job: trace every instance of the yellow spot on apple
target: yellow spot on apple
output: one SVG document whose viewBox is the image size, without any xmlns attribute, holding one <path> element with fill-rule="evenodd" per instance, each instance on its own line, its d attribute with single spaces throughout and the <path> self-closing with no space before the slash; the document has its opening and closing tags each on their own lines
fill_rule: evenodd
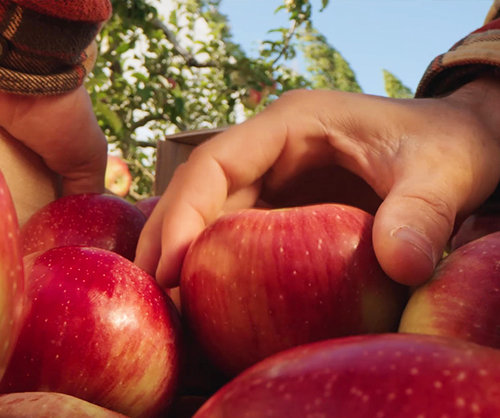
<svg viewBox="0 0 500 418">
<path fill-rule="evenodd" d="M 474 403 L 472 403 L 471 406 L 471 411 L 476 414 L 480 413 L 480 409 L 481 410 L 478 404 Z"/>
</svg>

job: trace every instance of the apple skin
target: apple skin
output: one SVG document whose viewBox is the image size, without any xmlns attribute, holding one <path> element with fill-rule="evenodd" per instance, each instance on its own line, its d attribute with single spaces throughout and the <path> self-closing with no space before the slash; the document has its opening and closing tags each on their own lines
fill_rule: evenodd
<svg viewBox="0 0 500 418">
<path fill-rule="evenodd" d="M 0 396 L 0 417 L 30 418 L 52 418 L 56 416 L 60 418 L 126 418 L 126 416 L 77 398 L 65 394 L 50 392 L 27 392 L 23 393 L 13 393 Z"/>
<path fill-rule="evenodd" d="M 0 380 L 4 373 L 10 358 L 19 333 L 22 319 L 22 312 L 24 300 L 24 279 L 21 244 L 18 222 L 12 198 L 4 177 L 0 171 L 0 224 Z"/>
<path fill-rule="evenodd" d="M 135 205 L 145 216 L 147 220 L 148 219 L 159 201 L 161 196 L 152 196 L 145 198 L 136 202 Z"/>
<path fill-rule="evenodd" d="M 263 96 L 262 92 L 256 89 L 252 88 L 250 88 L 245 94 L 242 99 L 242 101 L 243 105 L 249 109 L 253 110 L 257 108 L 257 107 L 261 102 L 263 98 Z"/>
<path fill-rule="evenodd" d="M 0 384 L 0 393 L 50 391 L 68 394 L 127 415 L 151 417 L 168 406 L 177 387 L 180 371 L 181 352 L 179 315 L 171 301 L 154 279 L 128 260 L 115 253 L 97 248 L 67 246 L 25 256 L 25 270 L 27 274 L 27 302 L 21 332 L 7 370 Z"/>
<path fill-rule="evenodd" d="M 446 337 L 393 333 L 386 334 L 355 336 L 328 340 L 296 347 L 268 358 L 240 374 L 211 397 L 195 414 L 193 418 L 274 417 L 300 418 L 304 417 L 353 418 L 445 417 L 462 418 L 500 416 L 500 351 L 459 340 Z"/>
<path fill-rule="evenodd" d="M 450 244 L 450 251 L 452 251 L 467 243 L 476 239 L 494 232 L 500 231 L 500 204 L 490 204 L 484 206 L 476 212 L 465 219 L 451 239 Z"/>
<path fill-rule="evenodd" d="M 127 196 L 131 186 L 133 179 L 127 164 L 123 159 L 118 156 L 109 154 L 107 160 L 107 164 L 105 174 L 105 188 L 115 195 L 122 197 Z"/>
<path fill-rule="evenodd" d="M 107 194 L 79 194 L 62 197 L 46 205 L 31 216 L 21 229 L 22 242 L 24 255 L 31 253 L 50 249 L 57 246 L 80 245 L 102 248 L 115 252 L 131 260 L 135 258 L 135 252 L 140 233 L 146 221 L 145 215 L 131 203 L 119 197 Z"/>
<path fill-rule="evenodd" d="M 183 341 L 183 349 L 184 365 L 180 381 L 180 385 L 179 393 L 181 397 L 185 394 L 188 396 L 195 394 L 205 396 L 211 394 L 221 387 L 228 379 L 208 358 L 193 335 L 189 326 L 185 318 L 181 317 Z M 178 311 L 181 313 L 180 290 L 178 285 L 177 287 L 165 289 L 166 294 L 171 298 Z"/>
<path fill-rule="evenodd" d="M 337 204 L 322 204 L 278 210 L 249 209 L 223 216 L 203 231 L 188 249 L 182 268 L 180 286 L 182 311 L 196 339 L 206 352 L 209 359 L 228 376 L 232 376 L 267 356 L 290 347 L 318 340 L 355 334 L 395 331 L 408 297 L 408 288 L 396 283 L 383 273 L 374 254 L 371 238 L 373 219 L 368 213 L 354 207 Z"/>
<path fill-rule="evenodd" d="M 495 232 L 463 245 L 455 250 L 442 260 L 437 267 L 432 278 L 413 292 L 403 313 L 399 329 L 403 332 L 450 336 L 467 340 L 480 344 L 500 348 L 500 232 Z"/>
</svg>

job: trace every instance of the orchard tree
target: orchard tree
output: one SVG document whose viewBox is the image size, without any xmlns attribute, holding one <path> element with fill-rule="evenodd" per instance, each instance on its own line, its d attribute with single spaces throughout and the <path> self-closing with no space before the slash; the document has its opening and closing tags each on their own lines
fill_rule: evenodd
<svg viewBox="0 0 500 418">
<path fill-rule="evenodd" d="M 329 44 L 325 37 L 312 27 L 306 26 L 299 37 L 301 44 L 300 46 L 307 64 L 307 76 L 312 84 L 313 88 L 330 89 L 353 92 L 363 92 L 357 81 L 354 73 L 347 61 L 344 58 L 334 47 Z"/>
<path fill-rule="evenodd" d="M 285 91 L 297 88 L 330 88 L 352 91 L 361 91 L 352 70 L 342 57 L 312 25 L 312 3 L 308 0 L 285 0 L 275 13 L 287 13 L 289 26 L 269 30 L 269 38 L 263 41 L 257 58 L 248 56 L 238 44 L 233 41 L 228 20 L 219 10 L 220 0 L 112 0 L 113 14 L 98 36 L 99 54 L 94 70 L 87 84 L 99 122 L 108 139 L 111 151 L 118 151 L 128 164 L 134 179 L 128 198 L 135 200 L 151 195 L 155 170 L 154 163 L 157 144 L 168 134 L 195 129 L 221 127 L 239 122 L 259 111 Z M 286 64 L 298 54 L 302 54 L 308 66 L 307 74 L 299 74 Z M 328 0 L 322 0 L 322 9 L 328 5 Z"/>
<path fill-rule="evenodd" d="M 388 71 L 389 70 L 384 69 L 383 71 L 384 83 L 386 92 L 388 97 L 397 98 L 411 98 L 415 96 L 411 89 L 404 85 L 395 75 Z"/>
<path fill-rule="evenodd" d="M 134 177 L 131 198 L 138 199 L 151 193 L 154 176 L 154 154 L 158 141 L 167 134 L 185 130 L 226 126 L 252 114 L 285 90 L 308 86 L 306 79 L 280 64 L 293 50 L 286 38 L 266 44 L 263 57 L 251 58 L 232 40 L 227 20 L 218 10 L 218 1 L 182 0 L 156 3 L 143 0 L 112 1 L 114 11 L 112 17 L 103 28 L 98 38 L 99 54 L 93 73 L 87 83 L 98 119 L 110 143 L 110 148 L 119 150 L 129 165 Z M 289 13 L 294 14 L 304 5 L 288 5 Z M 169 10 L 161 4 L 170 4 Z"/>
</svg>

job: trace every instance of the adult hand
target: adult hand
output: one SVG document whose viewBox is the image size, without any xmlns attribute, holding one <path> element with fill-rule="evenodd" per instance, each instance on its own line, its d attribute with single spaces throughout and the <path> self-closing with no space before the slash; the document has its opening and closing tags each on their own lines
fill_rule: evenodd
<svg viewBox="0 0 500 418">
<path fill-rule="evenodd" d="M 426 99 L 395 99 L 332 91 L 296 91 L 286 94 L 257 116 L 220 134 L 195 149 L 186 163 L 178 168 L 172 180 L 146 225 L 139 241 L 136 263 L 156 277 L 161 286 L 170 287 L 177 284 L 182 261 L 189 245 L 205 227 L 226 211 L 253 206 L 259 198 L 279 195 L 298 175 L 311 169 L 335 166 L 344 168 L 364 180 L 383 201 L 376 212 L 373 233 L 373 243 L 378 260 L 388 275 L 400 282 L 411 285 L 419 284 L 429 278 L 452 232 L 456 219 L 465 216 L 482 203 L 494 190 L 500 180 L 500 80 L 486 78 L 469 83 L 447 97 Z M 340 184 L 339 190 L 352 189 L 349 184 Z M 336 200 L 334 196 L 328 195 L 326 199 Z M 329 183 L 334 184 L 337 178 L 331 178 Z M 361 188 L 360 192 L 363 196 L 367 189 Z M 328 187 L 329 192 L 337 187 Z"/>
<path fill-rule="evenodd" d="M 62 191 L 63 195 L 91 192 L 104 192 L 104 179 L 107 157 L 107 141 L 96 120 L 90 99 L 84 87 L 80 87 L 72 92 L 53 96 L 25 96 L 0 93 L 0 126 L 16 139 L 42 157 L 48 167 L 62 176 Z"/>
</svg>

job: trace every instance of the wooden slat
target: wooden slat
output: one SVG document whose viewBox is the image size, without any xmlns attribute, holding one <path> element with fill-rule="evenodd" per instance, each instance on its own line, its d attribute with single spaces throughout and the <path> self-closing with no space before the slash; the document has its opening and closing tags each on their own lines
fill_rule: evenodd
<svg viewBox="0 0 500 418">
<path fill-rule="evenodd" d="M 159 195 L 163 193 L 171 179 L 177 167 L 181 164 L 186 161 L 193 149 L 200 144 L 215 135 L 225 130 L 227 128 L 217 128 L 215 129 L 207 129 L 203 130 L 187 131 L 171 135 L 165 137 L 165 140 L 159 142 L 157 150 L 156 172 L 155 179 L 155 194 Z"/>
</svg>

